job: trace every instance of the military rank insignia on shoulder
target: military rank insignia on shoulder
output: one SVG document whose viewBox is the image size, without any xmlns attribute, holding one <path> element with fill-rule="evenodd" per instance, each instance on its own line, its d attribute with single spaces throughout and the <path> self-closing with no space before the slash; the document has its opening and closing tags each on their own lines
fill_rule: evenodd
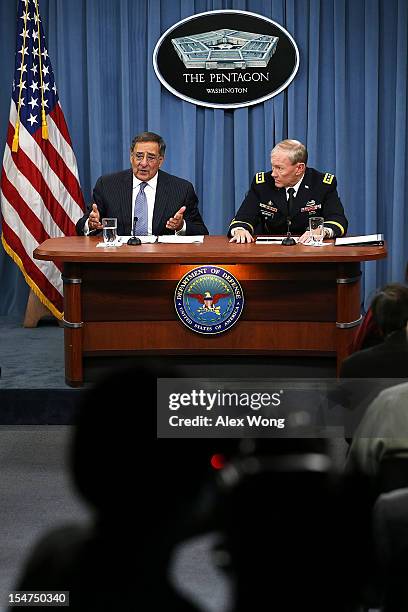
<svg viewBox="0 0 408 612">
<path fill-rule="evenodd" d="M 334 177 L 334 175 L 330 173 L 325 173 L 323 180 L 323 183 L 328 184 L 332 184 Z"/>
<path fill-rule="evenodd" d="M 258 172 L 257 174 L 256 172 L 255 178 L 256 184 L 260 184 L 265 182 L 265 172 Z"/>
</svg>

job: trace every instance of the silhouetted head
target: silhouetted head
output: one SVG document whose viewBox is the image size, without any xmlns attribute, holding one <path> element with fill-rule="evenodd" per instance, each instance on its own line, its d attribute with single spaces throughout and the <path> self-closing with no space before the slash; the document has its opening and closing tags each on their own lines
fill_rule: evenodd
<svg viewBox="0 0 408 612">
<path fill-rule="evenodd" d="M 150 485 L 150 481 L 154 478 L 156 425 L 156 378 L 152 370 L 140 367 L 137 371 L 133 369 L 118 370 L 111 373 L 92 388 L 86 390 L 83 396 L 78 414 L 71 455 L 73 476 L 76 485 L 83 497 L 93 506 L 101 511 L 113 511 L 116 506 L 128 507 L 131 501 Z"/>
<path fill-rule="evenodd" d="M 387 285 L 377 293 L 372 302 L 372 309 L 374 318 L 382 332 L 386 336 L 392 332 L 406 327 L 408 319 L 408 287 L 397 283 Z"/>
<path fill-rule="evenodd" d="M 145 365 L 113 372 L 98 384 L 84 393 L 78 416 L 71 455 L 72 470 L 75 483 L 82 496 L 102 515 L 136 515 L 150 521 L 153 506 L 162 510 L 163 519 L 169 520 L 189 504 L 196 501 L 204 483 L 214 478 L 215 474 L 211 461 L 213 455 L 232 451 L 237 442 L 217 439 L 157 438 L 157 378 L 181 378 L 180 373 L 167 362 L 158 360 Z M 165 403 L 160 409 L 171 415 Z"/>
</svg>

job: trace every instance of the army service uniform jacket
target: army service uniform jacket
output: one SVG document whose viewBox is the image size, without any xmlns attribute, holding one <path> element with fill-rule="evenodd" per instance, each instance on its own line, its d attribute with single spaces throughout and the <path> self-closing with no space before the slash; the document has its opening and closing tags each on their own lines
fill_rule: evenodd
<svg viewBox="0 0 408 612">
<path fill-rule="evenodd" d="M 348 224 L 343 207 L 337 192 L 337 182 L 335 176 L 328 173 L 324 174 L 308 166 L 294 201 L 294 209 L 291 213 L 291 222 L 290 231 L 294 234 L 303 234 L 308 228 L 310 216 L 320 216 L 324 218 L 325 226 L 332 229 L 335 237 L 342 236 L 346 233 Z M 228 234 L 231 235 L 231 230 L 235 228 L 243 228 L 249 231 L 252 235 L 261 234 L 286 234 L 287 230 L 288 205 L 285 188 L 276 188 L 274 179 L 270 171 L 257 173 L 245 198 L 235 217 L 230 225 Z"/>
</svg>

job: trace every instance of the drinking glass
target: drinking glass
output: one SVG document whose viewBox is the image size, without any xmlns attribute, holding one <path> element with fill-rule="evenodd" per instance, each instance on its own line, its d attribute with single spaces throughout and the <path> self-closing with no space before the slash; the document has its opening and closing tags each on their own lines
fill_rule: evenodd
<svg viewBox="0 0 408 612">
<path fill-rule="evenodd" d="M 314 245 L 319 246 L 323 245 L 324 231 L 324 217 L 309 217 L 309 226 L 310 236 L 312 241 Z"/>
<path fill-rule="evenodd" d="M 103 234 L 103 239 L 105 246 L 114 246 L 116 242 L 117 238 L 117 218 L 102 218 Z"/>
</svg>

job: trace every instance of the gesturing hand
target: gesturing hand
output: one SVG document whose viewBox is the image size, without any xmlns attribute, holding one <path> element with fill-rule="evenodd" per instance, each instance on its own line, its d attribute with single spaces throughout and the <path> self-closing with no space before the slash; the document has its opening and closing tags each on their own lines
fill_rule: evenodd
<svg viewBox="0 0 408 612">
<path fill-rule="evenodd" d="M 88 223 L 89 229 L 90 231 L 102 229 L 102 225 L 100 221 L 100 214 L 97 206 L 94 202 L 92 205 L 92 210 L 89 215 L 88 219 Z"/>
<path fill-rule="evenodd" d="M 166 224 L 166 228 L 172 230 L 177 231 L 181 230 L 183 226 L 184 220 L 183 216 L 186 209 L 186 207 L 182 206 L 174 215 L 173 217 L 169 218 Z"/>
</svg>

